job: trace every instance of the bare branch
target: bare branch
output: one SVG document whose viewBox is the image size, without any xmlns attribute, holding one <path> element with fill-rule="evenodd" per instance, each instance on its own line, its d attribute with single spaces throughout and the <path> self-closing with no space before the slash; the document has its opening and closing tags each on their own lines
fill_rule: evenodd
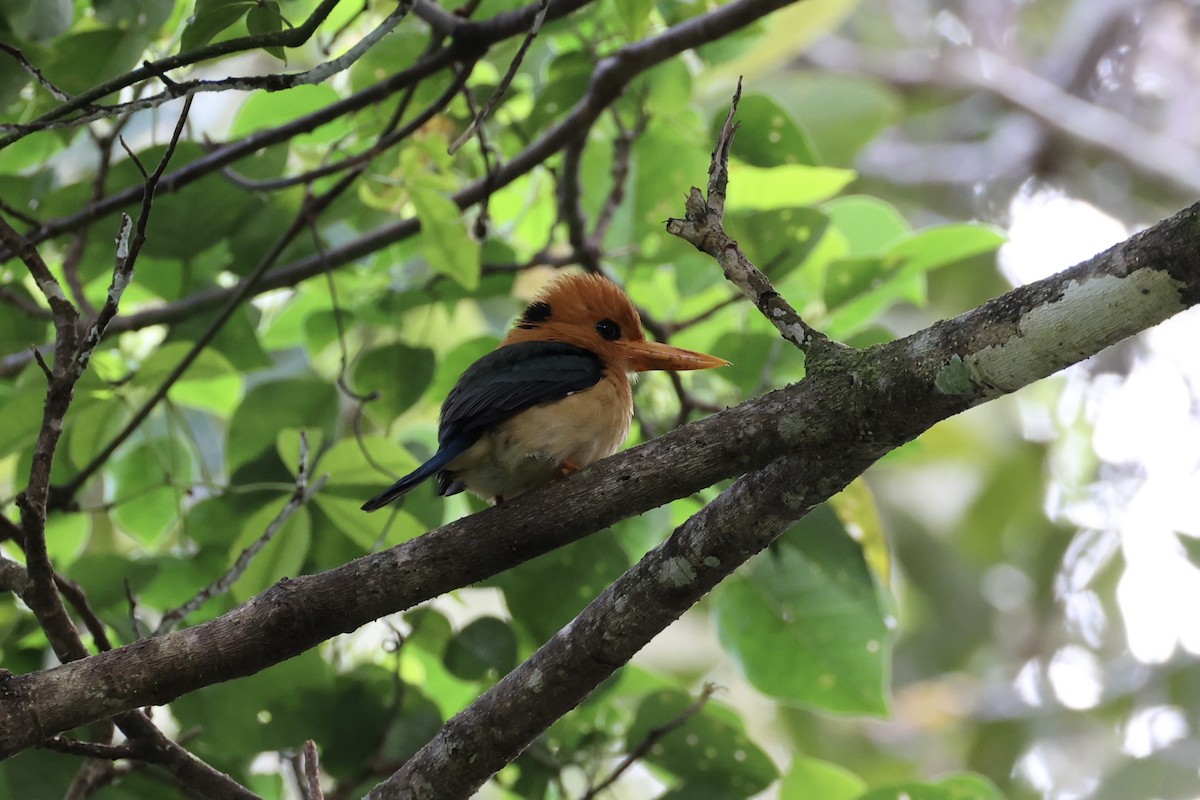
<svg viewBox="0 0 1200 800">
<path fill-rule="evenodd" d="M 39 747 L 61 753 L 99 759 L 115 760 L 135 758 L 145 760 L 152 757 L 153 753 L 146 748 L 138 745 L 129 743 L 118 745 L 104 744 L 79 740 L 64 736 L 55 736 L 43 741 Z"/>
<path fill-rule="evenodd" d="M 30 74 L 43 88 L 59 101 L 65 102 L 71 99 L 70 95 L 57 87 L 38 69 L 31 63 L 21 50 L 4 42 L 0 42 L 0 51 L 7 53 L 17 60 L 23 70 Z"/>
<path fill-rule="evenodd" d="M 132 279 L 137 259 L 146 240 L 147 229 L 156 189 L 176 149 L 192 107 L 192 97 L 188 96 L 185 100 L 168 144 L 153 173 L 146 175 L 139 216 L 131 239 L 130 235 L 131 225 L 129 217 L 123 214 L 121 226 L 117 239 L 116 255 L 112 280 L 108 290 L 106 300 L 80 344 L 74 366 L 76 379 L 83 374 L 109 323 L 118 311 L 120 300 Z"/>
<path fill-rule="evenodd" d="M 806 324 L 792 306 L 776 292 L 769 279 L 742 252 L 736 241 L 726 233 L 722 225 L 728 181 L 728 161 L 737 125 L 734 120 L 741 93 L 740 78 L 712 156 L 706 197 L 694 186 L 686 202 L 686 218 L 667 220 L 666 230 L 717 259 L 725 274 L 777 329 L 784 338 L 806 353 L 815 348 L 825 351 L 843 348 Z"/>
<path fill-rule="evenodd" d="M 315 743 L 311 738 L 305 742 L 300 751 L 296 752 L 290 760 L 295 778 L 303 800 L 324 800 L 324 795 L 320 785 L 319 774 L 318 755 Z"/>
<path fill-rule="evenodd" d="M 504 736 L 504 748 L 521 748 L 544 722 L 526 715 L 554 702 L 575 703 L 644 636 L 651 636 L 728 569 L 768 542 L 775 524 L 759 513 L 777 513 L 780 524 L 856 477 L 866 465 L 942 420 L 1060 370 L 1200 302 L 1199 203 L 1064 272 L 1020 288 L 902 340 L 847 354 L 839 369 L 814 370 L 806 380 L 739 405 L 600 462 L 579 473 L 396 546 L 329 571 L 281 581 L 219 618 L 46 671 L 7 678 L 0 701 L 0 758 L 25 749 L 45 737 L 130 708 L 164 703 L 206 685 L 254 673 L 365 623 L 477 581 L 626 518 L 731 477 L 752 473 L 691 521 L 619 588 L 633 594 L 607 593 L 588 614 L 598 628 L 573 624 L 550 652 L 542 652 L 541 689 L 531 711 L 518 702 L 504 708 L 504 722 L 472 728 Z M 91 690 L 118 677 L 120 696 Z M 471 743 L 454 752 L 469 756 L 482 751 Z M 626 620 L 637 629 L 623 635 Z M 438 775 L 457 774 L 457 764 Z M 632 608 L 636 621 L 621 615 Z"/>
</svg>

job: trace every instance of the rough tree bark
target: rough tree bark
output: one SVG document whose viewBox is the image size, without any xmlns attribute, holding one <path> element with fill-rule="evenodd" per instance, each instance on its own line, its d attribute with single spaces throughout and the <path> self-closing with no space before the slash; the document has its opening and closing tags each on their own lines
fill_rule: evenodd
<svg viewBox="0 0 1200 800">
<path fill-rule="evenodd" d="M 603 666 L 655 632 L 665 616 L 672 619 L 734 566 L 738 554 L 755 552 L 767 542 L 778 505 L 753 500 L 758 492 L 786 506 L 789 517 L 832 494 L 887 451 L 914 438 L 932 424 L 1078 362 L 1197 303 L 1200 298 L 1200 205 L 1195 205 L 1058 275 L 1014 290 L 952 320 L 944 321 L 896 342 L 811 364 L 807 380 L 742 404 L 595 465 L 566 480 L 436 530 L 410 542 L 323 573 L 285 580 L 218 619 L 37 673 L 9 677 L 0 684 L 0 757 L 10 756 L 58 732 L 126 710 L 165 702 L 208 685 L 250 674 L 295 655 L 335 635 L 501 571 L 616 522 L 732 476 L 748 474 L 717 503 L 683 528 L 625 579 L 656 599 L 622 604 L 610 590 L 586 614 L 604 613 L 610 633 L 578 623 L 552 640 L 580 660 Z M 739 503 L 752 503 L 759 522 L 738 521 L 746 540 L 735 533 L 716 534 L 711 523 Z M 594 683 L 595 669 L 569 670 L 557 667 L 572 680 L 558 689 L 564 705 L 579 701 Z M 504 692 L 520 674 L 492 690 Z M 640 617 L 655 614 L 654 625 Z"/>
</svg>

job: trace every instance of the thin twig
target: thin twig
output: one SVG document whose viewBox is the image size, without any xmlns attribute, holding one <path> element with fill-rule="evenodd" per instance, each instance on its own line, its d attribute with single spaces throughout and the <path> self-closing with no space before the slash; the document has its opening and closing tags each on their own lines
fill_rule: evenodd
<svg viewBox="0 0 1200 800">
<path fill-rule="evenodd" d="M 815 348 L 825 351 L 845 350 L 845 346 L 832 342 L 823 334 L 807 325 L 796 310 L 775 290 L 767 276 L 743 254 L 738 244 L 723 228 L 723 218 L 728 180 L 728 162 L 733 141 L 738 126 L 735 117 L 742 87 L 740 77 L 729 110 L 720 132 L 710 165 L 707 192 L 703 193 L 693 186 L 686 203 L 685 219 L 668 219 L 665 230 L 715 258 L 722 267 L 725 275 L 759 310 L 784 338 L 806 353 Z"/>
<path fill-rule="evenodd" d="M 211 44 L 186 52 L 163 58 L 121 75 L 78 95 L 63 105 L 49 111 L 30 123 L 6 126 L 14 130 L 13 134 L 0 139 L 0 149 L 29 134 L 45 129 L 47 124 L 81 109 L 92 109 L 94 102 L 151 77 L 161 75 L 167 70 L 230 54 L 271 46 L 296 47 L 303 45 L 341 0 L 323 0 L 302 25 L 277 32 L 241 37 Z"/>
<path fill-rule="evenodd" d="M 236 183 L 243 188 L 254 191 L 273 191 L 313 182 L 318 179 L 350 169 L 367 165 L 372 160 L 406 139 L 443 111 L 458 92 L 470 75 L 471 69 L 469 64 L 452 80 L 450 84 L 428 107 L 398 130 L 385 130 L 375 143 L 365 151 L 312 169 L 296 175 L 279 178 L 258 180 L 237 176 Z M 415 83 L 407 92 L 399 110 L 409 102 L 414 93 Z M 395 126 L 390 123 L 389 128 Z"/>
<path fill-rule="evenodd" d="M 6 286 L 0 286 L 0 301 L 11 306 L 25 315 L 46 320 L 52 319 L 52 313 L 47 309 L 23 294 Z"/>
<path fill-rule="evenodd" d="M 480 113 L 476 115 L 470 124 L 449 147 L 448 152 L 453 155 L 464 145 L 491 114 L 511 84 L 529 48 L 539 32 L 549 7 L 549 0 L 539 0 L 538 8 L 529 31 L 521 44 L 508 69 Z"/>
<path fill-rule="evenodd" d="M 17 60 L 21 67 L 27 72 L 47 91 L 57 100 L 61 102 L 67 102 L 72 99 L 70 95 L 59 88 L 31 63 L 21 50 L 4 42 L 0 42 L 0 51 L 7 53 Z"/>
<path fill-rule="evenodd" d="M 75 362 L 76 376 L 83 374 L 108 324 L 118 311 L 120 300 L 132 279 L 137 259 L 145 243 L 149 219 L 157 187 L 176 150 L 192 106 L 193 99 L 190 95 L 185 101 L 167 146 L 154 171 L 145 177 L 145 187 L 137 223 L 130 238 L 131 222 L 128 216 L 123 214 L 117 241 L 116 254 L 112 280 L 104 303 L 81 343 Z"/>
<path fill-rule="evenodd" d="M 692 703 L 677 716 L 663 725 L 650 729 L 643 740 L 622 760 L 608 777 L 588 790 L 579 800 L 593 800 L 597 795 L 611 786 L 635 763 L 646 756 L 656 744 L 669 734 L 679 728 L 701 711 L 716 689 L 715 684 L 705 684 L 696 700 Z"/>
<path fill-rule="evenodd" d="M 40 744 L 41 748 L 70 755 L 83 756 L 89 758 L 113 760 L 136 758 L 142 760 L 153 760 L 154 756 L 153 752 L 147 748 L 131 743 L 116 745 L 84 741 L 61 735 L 48 738 Z"/>
<path fill-rule="evenodd" d="M 309 447 L 306 434 L 302 431 L 300 437 L 300 453 L 295 488 L 290 499 L 257 539 L 241 552 L 235 562 L 226 573 L 203 589 L 182 605 L 165 613 L 151 636 L 160 636 L 170 631 L 189 614 L 197 610 L 211 599 L 226 592 L 245 572 L 256 555 L 273 539 L 290 517 L 314 495 L 322 489 L 329 478 L 323 475 L 310 485 Z"/>
<path fill-rule="evenodd" d="M 0 145 L 36 130 L 51 130 L 74 127 L 97 120 L 157 107 L 181 97 L 189 97 L 200 92 L 250 91 L 257 90 L 280 91 L 304 85 L 314 85 L 323 83 L 336 74 L 347 69 L 360 59 L 370 48 L 398 25 L 412 7 L 413 0 L 401 0 L 397 7 L 377 26 L 341 56 L 299 73 L 244 76 L 235 76 L 219 79 L 197 79 L 184 82 L 175 82 L 167 77 L 161 65 L 145 61 L 143 69 L 162 80 L 167 88 L 163 92 L 117 104 L 96 107 L 89 112 L 62 119 L 18 126 L 0 124 L 0 128 L 16 129 L 15 133 L 0 141 Z"/>
<path fill-rule="evenodd" d="M 627 128 L 622 122 L 619 114 L 614 108 L 612 116 L 618 129 L 618 135 L 614 143 L 612 173 L 612 185 L 604 203 L 597 217 L 591 238 L 597 248 L 601 247 L 604 239 L 617 211 L 624 201 L 626 184 L 629 176 L 633 145 L 646 129 L 650 118 L 644 107 L 640 105 L 633 128 Z"/>
<path fill-rule="evenodd" d="M 293 754 L 290 760 L 300 793 L 303 800 L 324 800 L 324 795 L 320 785 L 319 774 L 318 754 L 314 741 L 310 739 L 305 741 L 300 750 Z"/>
</svg>

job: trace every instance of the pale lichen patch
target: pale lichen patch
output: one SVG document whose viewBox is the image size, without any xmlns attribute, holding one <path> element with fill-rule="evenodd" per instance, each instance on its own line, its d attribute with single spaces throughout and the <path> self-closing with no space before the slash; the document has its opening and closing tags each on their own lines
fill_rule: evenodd
<svg viewBox="0 0 1200 800">
<path fill-rule="evenodd" d="M 682 557 L 673 557 L 665 560 L 659 572 L 659 580 L 677 588 L 686 587 L 696 580 L 696 572 L 690 563 Z"/>
</svg>

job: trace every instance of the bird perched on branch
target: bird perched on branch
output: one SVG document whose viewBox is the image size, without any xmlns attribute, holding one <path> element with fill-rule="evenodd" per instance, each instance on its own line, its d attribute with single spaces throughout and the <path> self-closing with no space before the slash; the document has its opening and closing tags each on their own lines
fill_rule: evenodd
<svg viewBox="0 0 1200 800">
<path fill-rule="evenodd" d="M 452 495 L 466 489 L 496 504 L 614 454 L 628 434 L 633 410 L 630 374 L 650 370 L 693 370 L 728 365 L 724 359 L 645 340 L 638 312 L 619 286 L 597 275 L 571 275 L 556 280 L 528 306 L 496 350 L 479 359 L 464 372 L 442 406 L 438 436 L 439 448 L 431 459 L 362 506 L 366 512 L 382 508 L 435 474 L 439 495 Z"/>
</svg>

